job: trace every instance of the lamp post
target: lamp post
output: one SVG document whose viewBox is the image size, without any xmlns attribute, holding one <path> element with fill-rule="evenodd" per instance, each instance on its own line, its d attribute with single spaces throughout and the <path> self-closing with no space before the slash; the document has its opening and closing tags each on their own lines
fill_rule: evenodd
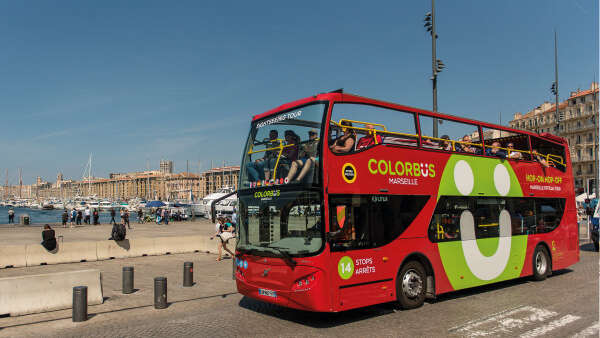
<svg viewBox="0 0 600 338">
<path fill-rule="evenodd" d="M 438 73 L 442 71 L 445 67 L 444 63 L 436 58 L 436 40 L 438 37 L 435 26 L 435 5 L 434 0 L 432 0 L 431 12 L 426 13 L 424 21 L 425 22 L 424 26 L 430 34 L 432 38 L 432 75 L 431 79 L 432 81 L 433 103 L 433 112 L 437 112 L 438 109 L 437 104 L 437 77 Z M 433 137 L 438 138 L 438 119 L 433 117 Z"/>
<path fill-rule="evenodd" d="M 559 128 L 561 119 L 559 111 L 559 95 L 558 78 L 558 74 L 557 51 L 557 34 L 555 29 L 554 34 L 554 42 L 555 70 L 555 80 L 552 84 L 551 88 L 551 92 L 555 95 L 555 117 L 556 125 L 555 127 L 557 136 L 560 132 Z"/>
</svg>

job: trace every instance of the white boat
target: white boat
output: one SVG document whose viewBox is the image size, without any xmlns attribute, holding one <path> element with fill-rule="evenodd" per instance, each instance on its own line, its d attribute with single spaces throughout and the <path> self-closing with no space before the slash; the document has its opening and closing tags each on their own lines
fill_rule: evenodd
<svg viewBox="0 0 600 338">
<path fill-rule="evenodd" d="M 237 196 L 235 195 L 231 195 L 233 196 L 230 196 L 225 199 L 218 202 L 215 207 L 216 213 L 218 215 L 229 216 L 233 214 L 234 210 L 237 206 Z"/>
<path fill-rule="evenodd" d="M 85 204 L 87 204 L 87 208 L 88 206 L 91 210 L 98 209 L 99 209 L 99 202 L 95 201 L 89 201 Z"/>
<path fill-rule="evenodd" d="M 192 209 L 196 215 L 200 215 L 209 218 L 210 216 L 211 208 L 213 201 L 226 195 L 233 192 L 235 189 L 228 187 L 224 187 L 204 197 L 201 204 L 197 208 L 193 205 Z"/>
<path fill-rule="evenodd" d="M 118 207 L 116 204 L 109 201 L 101 201 L 100 203 L 99 201 L 99 206 L 100 210 L 104 211 L 108 211 L 112 209 L 117 209 Z"/>
</svg>

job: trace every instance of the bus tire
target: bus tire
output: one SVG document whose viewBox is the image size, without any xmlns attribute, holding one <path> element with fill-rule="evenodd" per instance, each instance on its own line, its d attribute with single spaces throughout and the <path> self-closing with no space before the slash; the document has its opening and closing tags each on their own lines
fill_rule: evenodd
<svg viewBox="0 0 600 338">
<path fill-rule="evenodd" d="M 534 281 L 541 281 L 546 279 L 549 274 L 551 265 L 550 257 L 546 249 L 543 245 L 538 245 L 535 250 L 532 258 L 533 276 Z"/>
<path fill-rule="evenodd" d="M 396 285 L 397 301 L 402 309 L 411 309 L 419 307 L 424 303 L 427 287 L 427 277 L 423 266 L 419 261 L 412 260 L 403 265 L 398 275 Z"/>
</svg>

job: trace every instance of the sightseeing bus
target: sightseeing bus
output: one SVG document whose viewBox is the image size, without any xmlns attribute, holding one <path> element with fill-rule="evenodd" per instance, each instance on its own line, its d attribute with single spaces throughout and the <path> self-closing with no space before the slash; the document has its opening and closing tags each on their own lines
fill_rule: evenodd
<svg viewBox="0 0 600 338">
<path fill-rule="evenodd" d="M 253 117 L 242 160 L 239 182 L 239 235 L 236 248 L 235 271 L 237 289 L 245 296 L 291 308 L 322 312 L 336 312 L 395 300 L 404 309 L 420 307 L 427 298 L 453 291 L 528 276 L 541 281 L 555 271 L 572 265 L 579 261 L 578 233 L 571 162 L 566 140 L 547 133 L 538 134 L 349 94 L 339 90 L 291 102 Z"/>
</svg>

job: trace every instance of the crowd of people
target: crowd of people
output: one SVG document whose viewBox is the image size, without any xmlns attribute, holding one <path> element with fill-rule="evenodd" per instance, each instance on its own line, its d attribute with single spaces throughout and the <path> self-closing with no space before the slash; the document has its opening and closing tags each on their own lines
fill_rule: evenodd
<svg viewBox="0 0 600 338">
<path fill-rule="evenodd" d="M 364 149 L 383 142 L 382 137 L 374 132 L 374 126 L 369 124 L 365 125 L 366 134 L 356 141 L 357 135 L 356 130 L 352 127 L 352 123 L 348 121 L 342 121 L 341 124 L 343 134 L 335 139 L 335 141 L 329 147 L 332 152 L 338 154 L 343 154 Z M 470 135 L 464 135 L 460 141 L 451 141 L 449 135 L 442 135 L 439 142 L 433 142 L 427 139 L 425 142 L 430 146 L 435 146 L 444 151 L 453 151 L 472 154 L 482 154 L 481 146 L 477 143 L 474 143 Z M 513 142 L 507 142 L 505 149 L 499 141 L 493 141 L 490 146 L 486 146 L 485 155 L 494 157 L 505 158 L 520 160 L 525 159 L 523 154 L 529 152 L 516 150 Z M 532 149 L 531 154 L 533 159 L 545 167 L 556 167 L 556 163 L 548 159 L 537 151 L 537 149 Z"/>
</svg>

